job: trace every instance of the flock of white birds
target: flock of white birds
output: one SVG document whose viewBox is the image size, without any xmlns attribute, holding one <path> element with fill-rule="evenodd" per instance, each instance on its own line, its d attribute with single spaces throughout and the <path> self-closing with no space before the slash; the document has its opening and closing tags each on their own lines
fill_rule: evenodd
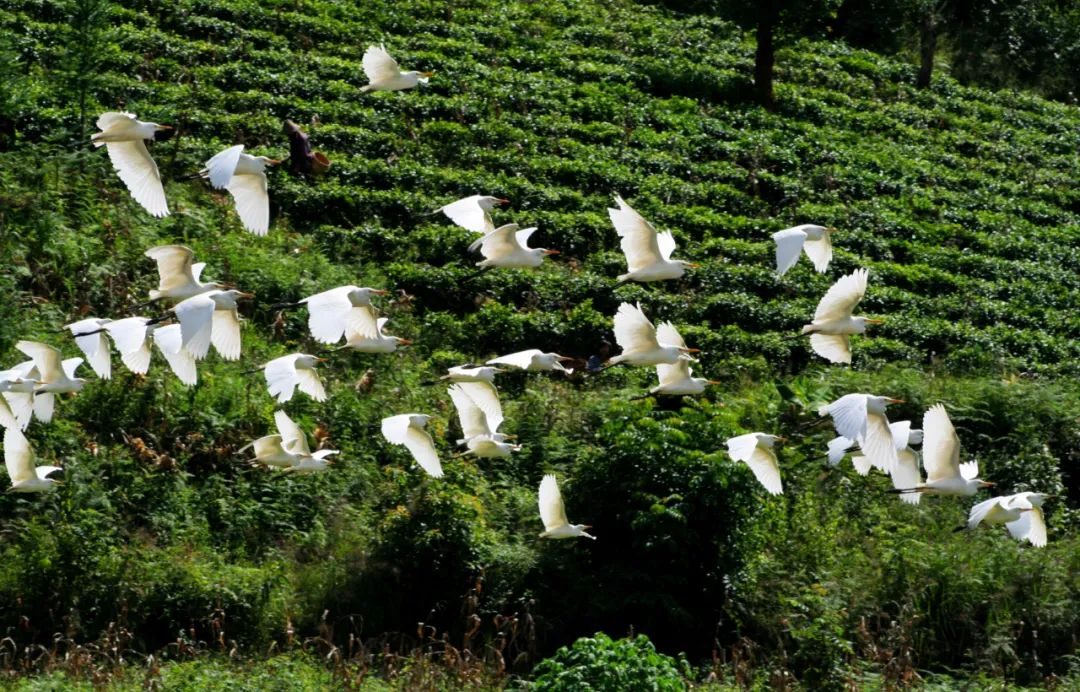
<svg viewBox="0 0 1080 692">
<path fill-rule="evenodd" d="M 160 281 L 146 305 L 160 301 L 172 304 L 162 317 L 88 318 L 67 325 L 90 368 L 103 380 L 111 377 L 111 349 L 106 334 L 128 370 L 143 375 L 150 369 L 152 343 L 184 386 L 198 383 L 197 364 L 213 349 L 226 361 L 242 356 L 238 300 L 253 296 L 217 282 L 200 281 L 204 263 L 195 263 L 192 250 L 177 244 L 149 248 L 144 254 L 156 262 Z M 834 466 L 853 448 L 852 462 L 861 475 L 875 468 L 889 475 L 903 502 L 918 503 L 923 494 L 970 496 L 993 484 L 978 478 L 978 462 L 961 464 L 959 438 L 943 404 L 925 411 L 922 430 L 913 430 L 909 421 L 889 423 L 885 409 L 897 399 L 854 392 L 820 408 L 820 416 L 830 416 L 839 436 L 828 444 L 828 459 Z M 36 466 L 34 453 L 23 432 L 34 418 L 48 424 L 53 414 L 56 394 L 79 392 L 87 381 L 74 375 L 83 358 L 63 359 L 60 350 L 41 342 L 19 341 L 15 347 L 31 359 L 0 373 L 0 423 L 4 428 L 5 461 L 14 493 L 44 492 L 60 482 L 49 476 L 62 467 Z M 571 374 L 566 356 L 532 349 L 451 368 L 444 377 L 464 435 L 457 443 L 466 453 L 485 458 L 506 457 L 521 448 L 498 430 L 504 417 L 494 378 L 507 368 Z M 622 352 L 604 364 L 655 368 L 659 382 L 649 395 L 684 396 L 701 394 L 714 381 L 692 377 L 693 352 L 670 321 L 654 326 L 640 306 L 622 303 L 614 316 L 614 337 Z M 409 340 L 385 333 L 387 318 L 379 317 L 371 299 L 387 291 L 350 285 L 338 287 L 277 308 L 307 307 L 309 332 L 315 341 L 367 353 L 391 353 Z M 106 147 L 113 166 L 135 200 L 156 218 L 170 214 L 160 174 L 144 143 L 169 126 L 139 121 L 132 113 L 108 112 L 99 117 L 92 144 Z M 533 229 L 510 223 L 495 228 L 491 214 L 506 199 L 476 194 L 436 209 L 461 227 L 480 235 L 468 250 L 481 252 L 480 269 L 533 268 L 558 250 L 527 247 Z M 868 270 L 859 269 L 839 279 L 820 300 L 811 322 L 802 329 L 815 353 L 834 363 L 851 363 L 850 337 L 881 321 L 852 314 L 867 290 Z M 670 258 L 677 245 L 671 232 L 659 232 L 617 194 L 616 207 L 608 210 L 629 268 L 617 283 L 678 280 L 693 263 Z M 250 232 L 264 236 L 269 230 L 269 199 L 265 168 L 280 161 L 245 154 L 241 144 L 214 155 L 197 175 L 233 195 L 240 223 Z M 337 450 L 311 449 L 305 432 L 280 409 L 274 414 L 278 432 L 252 441 L 253 462 L 293 474 L 325 471 Z M 968 526 L 1003 523 L 1014 537 L 1042 547 L 1047 541 L 1042 505 L 1051 495 L 1026 492 L 979 502 L 970 511 Z M 327 396 L 317 368 L 326 359 L 294 352 L 262 365 L 268 392 L 279 404 L 289 401 L 297 390 L 321 403 Z M 782 277 L 805 252 L 819 273 L 829 270 L 834 228 L 805 224 L 775 233 L 777 274 Z M 426 427 L 431 415 L 404 413 L 382 419 L 381 432 L 388 442 L 405 447 L 423 471 L 436 479 L 444 474 L 439 453 Z M 785 438 L 753 431 L 727 440 L 730 457 L 746 464 L 769 494 L 784 492 L 774 446 Z M 403 71 L 383 47 L 369 46 L 362 61 L 370 83 L 362 91 L 397 91 L 428 82 L 431 72 Z M 555 476 L 546 475 L 539 486 L 539 512 L 545 529 L 541 538 L 589 537 L 589 526 L 569 523 Z M 921 455 L 911 447 L 922 441 Z"/>
</svg>

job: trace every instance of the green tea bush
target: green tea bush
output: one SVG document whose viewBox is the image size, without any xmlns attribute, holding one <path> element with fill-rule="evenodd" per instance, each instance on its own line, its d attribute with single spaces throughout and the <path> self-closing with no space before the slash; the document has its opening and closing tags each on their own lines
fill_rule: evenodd
<svg viewBox="0 0 1080 692">
<path fill-rule="evenodd" d="M 659 653 L 646 635 L 613 640 L 600 631 L 592 637 L 580 638 L 569 647 L 562 647 L 553 656 L 538 663 L 534 670 L 535 677 L 529 689 L 538 690 L 648 690 L 658 692 L 679 691 L 689 689 L 685 677 L 690 673 L 687 663 Z"/>
</svg>

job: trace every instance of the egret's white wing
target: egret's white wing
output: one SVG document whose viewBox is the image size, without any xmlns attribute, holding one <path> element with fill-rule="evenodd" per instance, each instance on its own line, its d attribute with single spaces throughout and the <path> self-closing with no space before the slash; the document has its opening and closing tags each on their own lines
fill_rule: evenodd
<svg viewBox="0 0 1080 692">
<path fill-rule="evenodd" d="M 977 461 L 972 461 L 958 465 L 960 476 L 965 480 L 972 480 L 978 477 L 979 473 L 979 466 Z"/>
<path fill-rule="evenodd" d="M 294 451 L 306 454 L 311 454 L 306 435 L 302 429 L 282 410 L 277 410 L 274 415 L 276 426 L 281 436 L 282 441 L 290 446 Z"/>
<path fill-rule="evenodd" d="M 994 497 L 974 505 L 969 512 L 969 516 L 967 525 L 970 530 L 976 527 L 994 512 L 1001 512 L 1006 509 L 1001 503 L 1002 497 Z"/>
<path fill-rule="evenodd" d="M 614 332 L 617 344 L 626 352 L 648 351 L 659 347 L 656 331 L 653 325 L 644 314 L 639 305 L 635 306 L 628 303 L 621 303 L 614 318 Z"/>
<path fill-rule="evenodd" d="M 76 379 L 76 369 L 83 363 L 83 359 L 79 357 L 74 358 L 66 359 L 62 361 L 61 366 L 64 373 L 67 378 L 72 379 Z"/>
<path fill-rule="evenodd" d="M 862 476 L 867 476 L 873 467 L 873 465 L 865 455 L 861 453 L 855 453 L 857 454 L 852 454 L 851 459 L 854 469 Z"/>
<path fill-rule="evenodd" d="M 34 468 L 35 455 L 26 437 L 16 428 L 10 427 L 5 430 L 4 437 L 4 448 L 6 468 L 13 485 L 37 477 Z"/>
<path fill-rule="evenodd" d="M 834 363 L 851 363 L 850 339 L 848 335 L 840 334 L 834 335 L 830 334 L 812 333 L 810 337 L 811 348 L 816 354 Z"/>
<path fill-rule="evenodd" d="M 89 318 L 65 325 L 74 336 L 76 344 L 86 357 L 88 364 L 101 379 L 111 379 L 111 363 L 109 345 L 105 332 L 87 334 L 108 326 L 110 319 Z M 82 336 L 78 334 L 86 334 Z"/>
<path fill-rule="evenodd" d="M 269 200 L 266 175 L 262 172 L 233 175 L 227 187 L 234 198 L 238 215 L 244 227 L 249 231 L 259 236 L 266 236 L 269 226 Z"/>
<path fill-rule="evenodd" d="M 443 213 L 457 225 L 474 232 L 487 234 L 495 229 L 488 209 L 485 209 L 481 202 L 485 197 L 481 195 L 473 195 L 444 206 L 437 210 Z"/>
<path fill-rule="evenodd" d="M 749 460 L 757 446 L 758 440 L 756 433 L 750 433 L 731 438 L 726 441 L 729 455 L 735 460 L 745 462 Z"/>
<path fill-rule="evenodd" d="M 220 189 L 227 187 L 232 179 L 245 145 L 235 145 L 220 152 L 207 161 L 205 165 L 207 176 L 213 188 Z"/>
<path fill-rule="evenodd" d="M 674 251 L 676 247 L 676 242 L 673 235 L 670 231 L 666 231 L 657 234 L 657 244 L 661 255 L 665 261 L 669 261 L 671 255 Z"/>
<path fill-rule="evenodd" d="M 776 243 L 776 260 L 778 276 L 782 276 L 797 263 L 806 238 L 806 233 L 798 228 L 789 228 L 773 234 L 772 237 Z"/>
<path fill-rule="evenodd" d="M 616 194 L 615 199 L 619 209 L 609 208 L 608 212 L 615 229 L 621 239 L 620 246 L 626 257 L 630 273 L 664 260 L 659 245 L 655 228 L 620 197 Z"/>
<path fill-rule="evenodd" d="M 121 354 L 121 358 L 127 368 L 135 373 L 144 374 L 148 371 L 151 358 L 151 354 L 148 336 L 147 318 L 141 317 L 131 317 L 111 322 L 105 327 L 112 338 L 117 351 Z"/>
<path fill-rule="evenodd" d="M 389 55 L 384 46 L 369 46 L 365 51 L 362 61 L 363 69 L 370 83 L 380 82 L 397 78 L 401 71 L 397 62 Z"/>
<path fill-rule="evenodd" d="M 910 449 L 905 447 L 897 452 L 897 464 L 891 476 L 893 489 L 909 489 L 917 487 L 923 484 L 919 469 L 918 455 Z M 910 504 L 920 504 L 921 493 L 915 492 L 909 492 L 899 494 L 901 500 Z"/>
<path fill-rule="evenodd" d="M 187 349 L 183 348 L 181 326 L 176 324 L 158 328 L 153 331 L 153 339 L 174 373 L 183 384 L 190 386 L 197 384 L 197 368 L 194 357 Z"/>
<path fill-rule="evenodd" d="M 50 474 L 57 471 L 63 470 L 63 467 L 58 466 L 42 465 L 34 468 L 34 471 L 38 479 L 45 479 Z"/>
<path fill-rule="evenodd" d="M 834 438 L 827 443 L 828 455 L 828 461 L 830 465 L 835 466 L 840 462 L 849 449 L 855 446 L 855 441 L 843 436 L 839 436 Z"/>
<path fill-rule="evenodd" d="M 866 394 L 855 393 L 846 395 L 823 407 L 818 411 L 821 416 L 832 415 L 834 426 L 838 434 L 849 439 L 858 440 L 864 435 L 867 425 Z"/>
<path fill-rule="evenodd" d="M 159 291 L 166 291 L 186 286 L 193 282 L 198 277 L 194 274 L 193 251 L 184 246 L 174 245 L 166 245 L 151 248 L 145 251 L 144 255 L 156 261 L 159 277 Z M 204 262 L 199 264 L 204 267 Z"/>
<path fill-rule="evenodd" d="M 327 397 L 324 386 L 315 370 L 308 368 L 297 368 L 296 373 L 298 384 L 298 388 L 303 392 L 318 402 L 325 401 Z"/>
<path fill-rule="evenodd" d="M 47 423 L 51 422 L 55 406 L 55 395 L 52 393 L 39 393 L 34 395 L 33 402 L 33 412 L 34 416 L 43 423 Z"/>
<path fill-rule="evenodd" d="M 180 323 L 183 347 L 197 360 L 205 359 L 210 347 L 216 309 L 215 302 L 206 294 L 201 294 L 181 301 L 172 309 Z M 156 329 L 155 336 L 161 331 Z"/>
<path fill-rule="evenodd" d="M 121 179 L 127 187 L 135 200 L 153 216 L 158 217 L 168 216 L 169 212 L 158 169 L 142 140 L 106 142 L 107 150 L 113 165 Z"/>
<path fill-rule="evenodd" d="M 352 286 L 343 286 L 310 296 L 299 302 L 306 303 L 309 313 L 308 323 L 311 334 L 319 342 L 329 344 L 338 342 L 344 333 L 349 313 L 353 308 L 348 296 Z"/>
<path fill-rule="evenodd" d="M 670 385 L 689 380 L 692 376 L 692 371 L 690 365 L 690 361 L 685 359 L 679 359 L 673 364 L 656 364 L 656 370 L 658 379 L 661 386 Z"/>
<path fill-rule="evenodd" d="M 496 229 L 473 242 L 469 247 L 470 253 L 478 248 L 485 259 L 501 257 L 515 253 L 521 249 L 516 240 L 517 224 L 507 224 Z"/>
<path fill-rule="evenodd" d="M 432 439 L 426 431 L 409 426 L 405 433 L 405 439 L 404 444 L 416 461 L 430 476 L 437 478 L 444 476 L 439 458 Z"/>
<path fill-rule="evenodd" d="M 95 124 L 98 129 L 104 131 L 109 129 L 113 126 L 123 127 L 133 125 L 136 119 L 135 114 L 127 112 L 106 112 L 101 114 Z"/>
<path fill-rule="evenodd" d="M 241 335 L 239 318 L 235 309 L 215 309 L 212 314 L 212 325 L 211 340 L 216 351 L 226 360 L 239 360 L 241 351 Z"/>
<path fill-rule="evenodd" d="M 911 428 L 911 421 L 898 421 L 896 422 L 890 422 L 889 427 L 892 435 L 895 448 L 899 451 L 908 447 Z"/>
<path fill-rule="evenodd" d="M 382 325 L 386 323 L 386 318 L 376 318 L 374 309 L 360 309 L 349 312 L 349 318 L 345 325 L 345 335 L 347 340 L 352 341 L 359 339 L 372 339 L 380 337 Z"/>
<path fill-rule="evenodd" d="M 20 428 L 22 427 L 17 419 L 8 403 L 6 396 L 6 391 L 0 398 L 0 427 L 7 428 Z"/>
<path fill-rule="evenodd" d="M 1047 532 L 1044 515 L 1041 508 L 1032 506 L 1030 511 L 1022 512 L 1018 520 L 1005 524 L 1008 530 L 1013 537 L 1019 540 L 1028 540 L 1034 547 L 1044 547 L 1047 542 Z M 1029 507 L 1031 503 L 1026 503 Z"/>
<path fill-rule="evenodd" d="M 448 388 L 448 392 L 455 406 L 462 429 L 463 439 L 466 441 L 479 435 L 490 435 L 494 430 L 489 428 L 486 416 L 476 403 L 461 386 L 457 384 Z"/>
<path fill-rule="evenodd" d="M 466 393 L 483 413 L 486 419 L 486 423 L 491 433 L 497 432 L 498 428 L 504 420 L 503 411 L 497 390 L 493 384 L 486 382 L 462 382 L 457 385 Z"/>
<path fill-rule="evenodd" d="M 960 476 L 959 455 L 959 438 L 943 404 L 937 404 L 925 412 L 923 420 L 923 464 L 927 474 L 927 483 L 954 478 Z"/>
<path fill-rule="evenodd" d="M 532 363 L 533 357 L 543 353 L 538 349 L 530 349 L 497 357 L 486 362 L 487 365 L 496 365 L 500 364 L 525 369 L 529 368 Z"/>
<path fill-rule="evenodd" d="M 404 444 L 407 430 L 410 425 L 413 414 L 401 414 L 385 418 L 381 422 L 381 431 L 384 437 L 390 442 L 394 444 Z"/>
<path fill-rule="evenodd" d="M 340 450 L 322 449 L 324 450 L 318 450 L 311 454 L 312 458 L 319 460 L 323 459 L 328 456 L 340 454 Z"/>
<path fill-rule="evenodd" d="M 850 317 L 852 311 L 865 294 L 868 274 L 868 269 L 858 269 L 850 274 L 839 279 L 826 293 L 817 306 L 814 317 L 814 321 L 822 321 L 837 320 Z"/>
<path fill-rule="evenodd" d="M 661 344 L 667 346 L 676 346 L 680 348 L 686 348 L 686 344 L 676 328 L 671 322 L 663 322 L 655 329 L 655 338 Z"/>
<path fill-rule="evenodd" d="M 782 494 L 783 490 L 777 459 L 773 451 L 756 445 L 749 458 L 744 460 L 757 479 L 766 490 L 773 495 Z"/>
<path fill-rule="evenodd" d="M 831 233 L 825 232 L 819 240 L 807 240 L 803 246 L 803 249 L 813 264 L 817 272 L 823 273 L 827 270 L 832 258 L 832 252 Z"/>
<path fill-rule="evenodd" d="M 520 248 L 525 249 L 528 247 L 528 240 L 534 232 L 539 229 L 536 227 L 527 227 L 529 228 L 521 229 L 514 234 L 514 238 L 516 243 Z"/>
<path fill-rule="evenodd" d="M 297 369 L 295 363 L 300 354 L 290 354 L 270 361 L 264 366 L 264 377 L 268 388 L 269 394 L 277 399 L 278 403 L 284 403 L 291 399 L 298 381 Z"/>
<path fill-rule="evenodd" d="M 867 426 L 865 435 L 858 439 L 860 447 L 872 465 L 890 474 L 895 470 L 897 463 L 897 451 L 893 442 L 893 438 L 886 416 L 879 414 L 870 414 L 867 418 Z"/>
<path fill-rule="evenodd" d="M 43 382 L 51 382 L 62 377 L 63 373 L 60 352 L 53 347 L 40 342 L 22 340 L 16 343 L 16 348 L 23 353 L 31 358 L 40 375 L 39 379 Z"/>
<path fill-rule="evenodd" d="M 546 532 L 564 526 L 569 525 L 569 521 L 566 515 L 564 504 L 554 475 L 544 475 L 539 487 L 538 498 L 539 512 Z"/>
</svg>

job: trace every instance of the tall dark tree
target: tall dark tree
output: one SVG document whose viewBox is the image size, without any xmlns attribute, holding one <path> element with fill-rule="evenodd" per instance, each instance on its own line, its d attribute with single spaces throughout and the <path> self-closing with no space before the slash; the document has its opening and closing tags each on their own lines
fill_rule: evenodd
<svg viewBox="0 0 1080 692">
<path fill-rule="evenodd" d="M 733 18 L 747 28 L 754 29 L 757 43 L 754 72 L 754 88 L 756 99 L 761 105 L 770 110 L 775 109 L 774 78 L 775 54 L 778 42 L 802 36 L 823 36 L 842 0 L 729 0 L 721 9 L 724 14 Z"/>
</svg>

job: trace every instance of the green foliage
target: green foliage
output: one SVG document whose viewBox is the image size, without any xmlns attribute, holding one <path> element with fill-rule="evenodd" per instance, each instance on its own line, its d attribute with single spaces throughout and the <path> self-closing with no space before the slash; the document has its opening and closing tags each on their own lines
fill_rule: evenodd
<svg viewBox="0 0 1080 692">
<path fill-rule="evenodd" d="M 630 690 L 676 691 L 688 689 L 684 676 L 689 671 L 685 660 L 680 661 L 659 653 L 645 635 L 614 640 L 601 632 L 590 638 L 580 638 L 570 647 L 562 647 L 551 657 L 540 662 L 533 671 L 536 675 L 531 687 L 536 690 Z"/>
</svg>

